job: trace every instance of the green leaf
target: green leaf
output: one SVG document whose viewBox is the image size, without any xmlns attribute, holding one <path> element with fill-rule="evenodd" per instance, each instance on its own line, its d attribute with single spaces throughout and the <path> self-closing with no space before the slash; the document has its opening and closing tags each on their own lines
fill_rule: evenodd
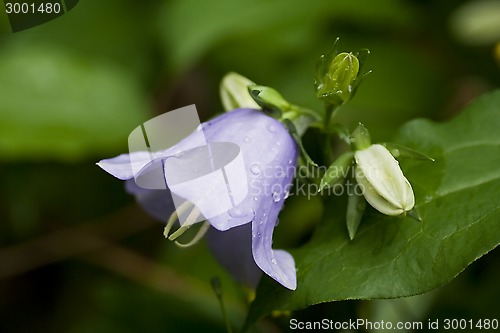
<svg viewBox="0 0 500 333">
<path fill-rule="evenodd" d="M 371 139 L 369 131 L 366 128 L 362 123 L 359 123 L 355 130 L 353 131 L 351 136 L 350 141 L 353 147 L 357 150 L 362 150 L 367 148 L 370 147 L 371 143 Z"/>
<path fill-rule="evenodd" d="M 364 212 L 366 208 L 366 201 L 363 195 L 359 194 L 354 191 L 350 191 L 348 194 L 348 199 L 346 217 L 346 221 L 348 233 L 351 240 L 354 240 L 356 233 L 358 229 L 363 216 Z"/>
<path fill-rule="evenodd" d="M 126 148 L 126 139 L 131 130 L 147 119 L 150 111 L 144 95 L 134 78 L 127 72 L 106 62 L 84 60 L 76 54 L 38 45 L 11 46 L 3 50 L 0 56 L 0 107 L 1 112 L 0 131 L 0 155 L 2 159 L 45 160 L 55 160 L 72 161 L 87 157 L 115 153 Z"/>
<path fill-rule="evenodd" d="M 500 102 L 500 90 L 480 98 L 468 106 L 464 112 L 449 122 L 441 124 L 425 120 L 412 121 L 404 125 L 394 141 L 437 158 L 435 163 L 415 160 L 401 162 L 405 174 L 412 184 L 416 195 L 416 206 L 423 222 L 417 222 L 408 217 L 390 217 L 381 214 L 372 209 L 367 210 L 354 240 L 350 241 L 344 228 L 346 199 L 333 197 L 325 207 L 324 221 L 318 228 L 310 242 L 298 249 L 291 251 L 296 261 L 298 286 L 296 291 L 289 291 L 266 277 L 261 282 L 247 319 L 247 327 L 273 310 L 297 310 L 316 303 L 352 299 L 397 298 L 423 293 L 449 282 L 475 260 L 495 248 L 500 242 L 500 205 L 497 199 L 500 195 L 500 118 L 497 113 Z"/>
<path fill-rule="evenodd" d="M 399 158 L 400 157 L 420 160 L 435 161 L 432 157 L 426 155 L 414 150 L 404 146 L 392 143 L 382 143 L 383 146 L 386 147 L 395 158 Z"/>
<path fill-rule="evenodd" d="M 310 157 L 304 147 L 302 143 L 302 140 L 293 122 L 288 119 L 284 119 L 283 122 L 284 125 L 288 130 L 290 134 L 298 146 L 301 152 L 302 156 L 308 164 L 313 166 L 316 167 L 318 166 Z"/>
<path fill-rule="evenodd" d="M 336 159 L 330 166 L 325 173 L 320 183 L 319 191 L 323 190 L 324 188 L 328 186 L 330 187 L 336 184 L 345 179 L 348 173 L 348 169 L 351 165 L 354 157 L 354 153 L 350 151 L 343 154 Z"/>
</svg>

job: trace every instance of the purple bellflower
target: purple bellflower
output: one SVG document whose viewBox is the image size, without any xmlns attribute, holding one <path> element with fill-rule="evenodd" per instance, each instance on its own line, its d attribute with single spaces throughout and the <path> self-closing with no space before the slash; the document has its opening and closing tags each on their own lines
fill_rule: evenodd
<svg viewBox="0 0 500 333">
<path fill-rule="evenodd" d="M 201 125 L 207 143 L 228 142 L 239 146 L 244 163 L 244 173 L 237 178 L 247 182 L 248 193 L 241 202 L 226 212 L 206 219 L 213 228 L 208 229 L 207 239 L 209 247 L 221 264 L 239 281 L 252 287 L 256 286 L 262 271 L 285 287 L 292 290 L 296 290 L 296 272 L 294 258 L 287 251 L 271 249 L 273 232 L 278 220 L 278 215 L 288 195 L 294 175 L 298 152 L 296 144 L 286 128 L 277 120 L 268 116 L 259 110 L 249 109 L 235 109 Z M 131 162 L 136 163 L 144 155 L 144 163 L 138 167 L 144 170 L 155 168 L 164 172 L 161 161 L 175 155 L 174 151 L 190 146 L 191 141 L 196 140 L 193 133 L 174 146 L 164 151 L 154 153 L 152 162 L 146 152 L 134 152 L 133 160 L 128 153 L 109 159 L 101 160 L 98 165 L 112 175 L 122 180 L 127 180 L 126 188 L 150 214 L 164 221 L 174 210 L 169 190 L 153 190 L 141 188 L 135 182 Z M 175 189 L 171 188 L 172 193 L 176 194 Z"/>
</svg>

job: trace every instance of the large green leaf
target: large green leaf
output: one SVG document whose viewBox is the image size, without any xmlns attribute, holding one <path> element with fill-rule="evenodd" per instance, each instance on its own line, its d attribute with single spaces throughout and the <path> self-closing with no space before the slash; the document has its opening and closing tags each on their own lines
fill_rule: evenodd
<svg viewBox="0 0 500 333">
<path fill-rule="evenodd" d="M 124 147 L 128 133 L 149 116 L 150 108 L 140 87 L 128 72 L 109 63 L 92 60 L 85 60 L 77 55 L 62 49 L 45 47 L 37 45 L 12 45 L 4 49 L 0 55 L 0 135 L 0 156 L 1 160 L 14 159 L 75 160 L 90 156 L 115 153 Z"/>
<path fill-rule="evenodd" d="M 359 22 L 366 24 L 377 22 L 382 25 L 393 24 L 400 26 L 408 26 L 412 16 L 410 9 L 395 0 L 383 0 L 378 3 L 367 0 L 356 2 L 345 0 L 332 1 L 328 0 L 289 3 L 287 0 L 253 1 L 213 0 L 209 2 L 202 2 L 194 0 L 167 1 L 159 14 L 163 46 L 168 52 L 169 61 L 173 70 L 184 69 L 200 58 L 208 51 L 228 40 L 240 40 L 245 41 L 246 47 L 249 38 L 258 38 L 258 48 L 269 49 L 281 53 L 285 50 L 290 38 L 295 38 L 287 32 L 299 26 L 301 33 L 317 33 L 316 29 L 310 31 L 313 25 L 329 22 L 334 19 L 340 20 L 347 17 L 350 23 Z M 243 56 L 248 63 L 249 54 L 253 55 L 254 49 L 250 48 L 248 53 Z M 309 39 L 315 39 L 313 34 Z"/>
<path fill-rule="evenodd" d="M 297 310 L 316 303 L 350 299 L 394 298 L 423 293 L 449 282 L 471 263 L 500 244 L 500 136 L 500 90 L 475 100 L 464 112 L 447 123 L 439 124 L 426 120 L 416 120 L 404 125 L 394 141 L 426 153 L 435 158 L 437 162 L 419 161 L 402 161 L 403 170 L 413 185 L 416 197 L 416 207 L 422 218 L 422 223 L 410 219 L 384 216 L 373 209 L 367 210 L 354 240 L 350 242 L 345 225 L 345 197 L 330 198 L 322 223 L 309 243 L 298 249 L 291 251 L 297 263 L 298 287 L 296 291 L 289 291 L 268 278 L 263 279 L 257 290 L 257 296 L 251 307 L 247 321 L 247 326 L 274 310 Z"/>
</svg>

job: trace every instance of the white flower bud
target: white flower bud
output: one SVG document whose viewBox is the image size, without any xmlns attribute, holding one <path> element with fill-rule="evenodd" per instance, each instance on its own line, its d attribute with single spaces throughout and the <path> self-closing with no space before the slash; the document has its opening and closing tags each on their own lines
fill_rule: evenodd
<svg viewBox="0 0 500 333">
<path fill-rule="evenodd" d="M 363 194 L 369 204 L 382 213 L 388 215 L 399 215 L 408 212 L 414 207 L 415 201 L 413 191 L 409 182 L 403 174 L 398 162 L 385 147 L 379 144 L 374 144 L 366 148 L 355 152 L 355 159 L 357 164 L 356 171 L 356 180 L 363 188 Z"/>
</svg>

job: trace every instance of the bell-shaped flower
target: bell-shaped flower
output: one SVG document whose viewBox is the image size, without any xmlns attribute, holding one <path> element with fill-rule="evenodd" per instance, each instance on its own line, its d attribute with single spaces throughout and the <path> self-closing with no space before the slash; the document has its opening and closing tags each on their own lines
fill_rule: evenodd
<svg viewBox="0 0 500 333">
<path fill-rule="evenodd" d="M 205 123 L 200 127 L 204 134 L 207 144 L 230 143 L 238 146 L 244 164 L 241 171 L 232 175 L 233 179 L 242 182 L 246 182 L 247 194 L 227 211 L 206 219 L 213 228 L 208 229 L 207 240 L 212 251 L 222 264 L 240 281 L 255 287 L 260 275 L 260 270 L 287 288 L 294 290 L 296 286 L 296 272 L 294 259 L 287 251 L 272 249 L 272 237 L 279 213 L 288 194 L 294 175 L 298 152 L 296 144 L 282 123 L 268 116 L 261 111 L 252 109 L 237 109 L 221 115 Z M 197 136 L 193 133 L 173 147 L 153 154 L 153 161 L 146 152 L 135 152 L 133 158 L 128 154 L 101 161 L 97 164 L 107 172 L 120 179 L 127 180 L 127 191 L 135 195 L 139 203 L 150 213 L 157 218 L 165 220 L 173 210 L 169 191 L 182 197 L 197 196 L 200 193 L 183 188 L 183 193 L 176 193 L 176 186 L 166 190 L 143 189 L 135 184 L 133 170 L 141 169 L 141 172 L 163 172 L 166 180 L 168 176 L 168 170 L 163 163 L 185 147 L 192 147 L 192 142 Z M 144 155 L 144 164 L 136 161 Z M 212 193 L 212 202 L 217 196 Z M 136 164 L 131 166 L 131 159 Z"/>
<path fill-rule="evenodd" d="M 399 215 L 410 211 L 414 206 L 415 200 L 412 188 L 408 180 L 405 178 L 397 160 L 391 154 L 386 147 L 379 144 L 373 144 L 366 148 L 355 151 L 355 159 L 357 164 L 356 171 L 356 179 L 358 184 L 362 186 L 364 196 L 370 205 L 382 213 L 388 215 Z"/>
</svg>

